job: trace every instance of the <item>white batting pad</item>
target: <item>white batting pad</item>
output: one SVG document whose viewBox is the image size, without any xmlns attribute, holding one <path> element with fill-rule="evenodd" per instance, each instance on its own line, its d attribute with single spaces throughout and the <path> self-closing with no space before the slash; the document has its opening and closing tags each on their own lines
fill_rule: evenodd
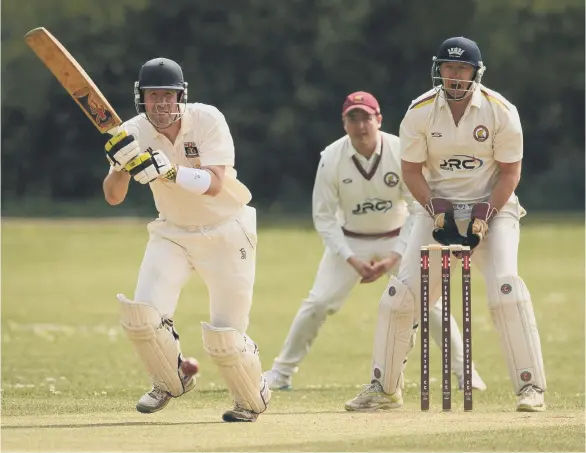
<svg viewBox="0 0 586 453">
<path fill-rule="evenodd" d="M 385 392 L 392 395 L 400 385 L 399 380 L 407 354 L 413 346 L 415 341 L 415 333 L 413 329 L 415 314 L 415 299 L 408 287 L 393 275 L 380 301 L 373 354 L 372 380 L 376 380 L 381 383 Z"/>
<path fill-rule="evenodd" d="M 256 413 L 261 413 L 265 411 L 271 396 L 271 393 L 262 374 L 262 370 L 257 346 L 249 337 L 232 328 L 219 328 L 202 321 L 202 335 L 204 348 L 214 362 L 219 366 L 221 373 L 234 400 L 245 408 Z"/>
<path fill-rule="evenodd" d="M 117 297 L 121 305 L 121 311 L 120 322 L 130 340 L 133 344 L 137 353 L 141 359 L 153 383 L 175 397 L 179 396 L 192 388 L 195 383 L 194 378 L 186 379 L 179 370 L 181 355 L 180 346 L 177 335 L 172 326 L 172 321 L 162 319 L 158 311 L 153 307 L 143 303 L 131 301 L 122 294 L 118 294 Z"/>
<path fill-rule="evenodd" d="M 510 375 L 516 393 L 529 384 L 535 385 L 542 390 L 546 390 L 546 381 L 539 336 L 532 304 L 529 292 L 523 280 L 517 276 L 499 277 L 489 288 L 489 307 L 493 321 L 499 333 L 501 344 L 505 354 Z"/>
</svg>

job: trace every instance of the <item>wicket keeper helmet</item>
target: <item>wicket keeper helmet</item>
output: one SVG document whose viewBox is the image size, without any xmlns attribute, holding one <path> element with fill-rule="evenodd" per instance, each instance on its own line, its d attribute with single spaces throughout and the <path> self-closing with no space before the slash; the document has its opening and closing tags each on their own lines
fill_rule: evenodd
<svg viewBox="0 0 586 453">
<path fill-rule="evenodd" d="M 187 88 L 188 84 L 184 81 L 183 72 L 179 64 L 167 58 L 156 58 L 146 62 L 140 69 L 138 79 L 134 84 L 134 88 L 135 106 L 138 114 L 145 113 L 144 98 L 144 89 L 156 89 L 177 90 L 177 102 L 186 105 L 187 101 Z"/>
<path fill-rule="evenodd" d="M 470 64 L 476 69 L 473 78 L 472 83 L 468 91 L 471 93 L 481 81 L 483 75 L 486 68 L 483 63 L 480 50 L 477 44 L 473 41 L 464 37 L 453 37 L 444 41 L 440 46 L 436 55 L 433 59 L 431 71 L 431 75 L 434 88 L 441 89 L 442 85 L 442 79 L 440 73 L 440 64 L 443 62 L 460 62 Z"/>
</svg>

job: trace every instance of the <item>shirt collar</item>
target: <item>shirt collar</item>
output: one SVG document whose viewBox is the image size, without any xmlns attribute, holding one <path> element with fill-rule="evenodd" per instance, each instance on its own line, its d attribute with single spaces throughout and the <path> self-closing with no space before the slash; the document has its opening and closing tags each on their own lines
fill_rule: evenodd
<svg viewBox="0 0 586 453">
<path fill-rule="evenodd" d="M 483 96 L 481 90 L 481 85 L 477 84 L 476 88 L 472 96 L 471 104 L 473 107 L 480 108 L 482 103 L 482 98 Z"/>
</svg>

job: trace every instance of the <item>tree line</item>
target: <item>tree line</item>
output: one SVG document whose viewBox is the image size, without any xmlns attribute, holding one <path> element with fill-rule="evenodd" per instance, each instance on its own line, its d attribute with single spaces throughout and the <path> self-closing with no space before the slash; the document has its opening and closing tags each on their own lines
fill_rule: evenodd
<svg viewBox="0 0 586 453">
<path fill-rule="evenodd" d="M 2 50 L 2 203 L 16 213 L 22 200 L 40 198 L 54 202 L 96 200 L 101 197 L 101 182 L 108 168 L 103 153 L 104 140 L 23 41 L 25 32 L 40 25 L 48 28 L 79 61 L 124 119 L 135 115 L 132 88 L 140 67 L 146 60 L 163 55 L 182 64 L 191 100 L 215 105 L 225 114 L 236 144 L 236 164 L 240 179 L 252 189 L 254 206 L 285 213 L 307 210 L 320 150 L 343 134 L 339 112 L 345 95 L 358 89 L 373 92 L 382 105 L 384 131 L 397 134 L 399 124 L 411 100 L 431 87 L 431 58 L 446 37 L 464 35 L 478 42 L 487 68 L 483 82 L 509 99 L 519 109 L 524 130 L 525 147 L 524 170 L 518 193 L 527 209 L 558 210 L 584 210 L 584 2 L 575 0 L 447 0 L 437 5 L 423 0 L 292 0 L 283 3 L 267 0 L 234 0 L 158 2 L 154 0 L 57 0 L 11 0 L 3 3 Z M 137 202 L 151 207 L 150 191 L 132 187 L 131 196 Z"/>
</svg>

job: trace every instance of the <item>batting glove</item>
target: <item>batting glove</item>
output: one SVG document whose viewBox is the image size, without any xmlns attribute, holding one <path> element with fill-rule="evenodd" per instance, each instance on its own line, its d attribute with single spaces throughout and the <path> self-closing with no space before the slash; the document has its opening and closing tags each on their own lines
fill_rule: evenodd
<svg viewBox="0 0 586 453">
<path fill-rule="evenodd" d="M 115 135 L 106 143 L 105 148 L 106 157 L 112 167 L 117 171 L 123 170 L 126 164 L 140 154 L 140 149 L 137 141 L 134 136 L 130 135 L 124 130 Z"/>
<path fill-rule="evenodd" d="M 153 151 L 150 147 L 145 151 L 126 164 L 124 168 L 138 182 L 142 184 L 147 184 L 161 178 L 174 182 L 177 175 L 176 166 L 172 164 L 167 156 L 160 150 Z"/>
</svg>

